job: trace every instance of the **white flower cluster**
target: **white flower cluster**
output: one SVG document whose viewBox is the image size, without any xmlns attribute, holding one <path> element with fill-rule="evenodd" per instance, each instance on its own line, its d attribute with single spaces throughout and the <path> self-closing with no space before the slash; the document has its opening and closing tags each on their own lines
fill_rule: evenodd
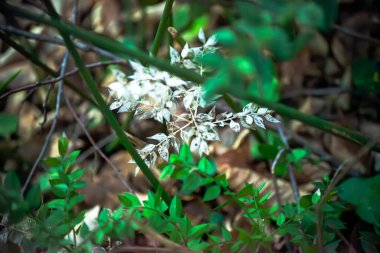
<svg viewBox="0 0 380 253">
<path fill-rule="evenodd" d="M 237 113 L 227 112 L 216 115 L 215 107 L 206 113 L 199 110 L 203 103 L 201 86 L 196 83 L 185 81 L 169 73 L 150 66 L 146 67 L 137 62 L 129 61 L 135 73 L 127 77 L 121 71 L 113 71 L 117 81 L 109 85 L 110 94 L 115 100 L 110 107 L 111 111 L 116 109 L 120 112 L 136 110 L 136 116 L 140 119 L 146 119 L 153 118 L 162 123 L 167 123 L 169 134 L 159 133 L 148 138 L 156 141 L 156 144 L 149 144 L 138 151 L 148 166 L 154 165 L 158 156 L 168 162 L 170 146 L 178 153 L 181 142 L 188 143 L 192 152 L 197 152 L 200 156 L 209 152 L 209 142 L 219 140 L 218 127 L 228 126 L 235 132 L 240 132 L 240 125 L 247 128 L 253 128 L 257 126 L 265 129 L 264 120 L 275 123 L 280 122 L 270 115 L 271 111 L 266 108 L 259 108 L 251 103 L 244 107 L 242 112 Z M 171 63 L 201 74 L 209 70 L 203 67 L 202 58 L 206 55 L 214 52 L 219 48 L 215 47 L 217 40 L 213 35 L 207 41 L 204 33 L 201 29 L 198 36 L 203 46 L 190 48 L 187 43 L 180 52 L 170 46 L 170 57 Z M 177 107 L 182 103 L 186 113 L 179 113 Z"/>
</svg>

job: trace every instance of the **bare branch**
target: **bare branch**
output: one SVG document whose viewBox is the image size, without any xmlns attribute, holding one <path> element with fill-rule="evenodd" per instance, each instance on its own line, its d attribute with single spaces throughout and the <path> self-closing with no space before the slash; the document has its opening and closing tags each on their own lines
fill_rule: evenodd
<svg viewBox="0 0 380 253">
<path fill-rule="evenodd" d="M 21 87 L 7 91 L 7 92 L 0 96 L 0 100 L 1 100 L 12 94 L 26 90 L 28 90 L 36 88 L 40 86 L 46 85 L 53 84 L 75 74 L 79 72 L 78 68 L 75 68 L 70 71 L 59 77 L 48 80 L 41 81 L 35 82 L 21 86 Z M 108 61 L 92 63 L 85 66 L 90 69 L 113 64 L 127 64 L 127 61 L 123 60 L 112 60 Z"/>
</svg>

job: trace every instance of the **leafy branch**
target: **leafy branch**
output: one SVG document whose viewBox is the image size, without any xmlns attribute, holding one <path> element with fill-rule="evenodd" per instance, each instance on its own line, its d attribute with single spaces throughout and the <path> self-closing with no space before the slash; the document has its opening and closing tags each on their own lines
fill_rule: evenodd
<svg viewBox="0 0 380 253">
<path fill-rule="evenodd" d="M 65 22 L 32 13 L 20 8 L 1 2 L 0 5 L 0 11 L 4 13 L 12 13 L 16 16 L 22 17 L 54 27 L 62 31 L 75 36 L 83 40 L 90 42 L 96 46 L 123 57 L 124 58 L 134 58 L 138 60 L 143 64 L 149 64 L 176 75 L 184 79 L 198 83 L 203 83 L 205 78 L 198 74 L 169 64 L 167 61 L 149 56 L 132 45 L 124 45 L 106 37 L 85 30 Z M 286 118 L 298 120 L 314 127 L 351 141 L 361 145 L 365 145 L 370 143 L 370 139 L 359 132 L 343 127 L 339 125 L 322 119 L 318 117 L 302 113 L 292 108 L 279 103 L 274 103 L 260 97 L 246 93 L 246 90 L 242 93 L 236 90 L 232 93 L 242 99 L 246 99 L 255 103 L 273 110 L 282 115 Z M 380 145 L 378 143 L 371 148 L 375 151 L 380 152 Z"/>
</svg>

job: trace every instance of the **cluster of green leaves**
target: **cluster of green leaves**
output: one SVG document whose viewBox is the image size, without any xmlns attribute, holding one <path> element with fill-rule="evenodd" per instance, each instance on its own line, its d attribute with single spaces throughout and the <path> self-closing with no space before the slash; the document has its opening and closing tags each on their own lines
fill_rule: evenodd
<svg viewBox="0 0 380 253">
<path fill-rule="evenodd" d="M 40 179 L 40 183 L 32 186 L 28 191 L 24 199 L 21 191 L 21 187 L 17 175 L 13 172 L 8 173 L 2 185 L 1 194 L 1 208 L 0 213 L 4 216 L 8 218 L 7 225 L 12 227 L 8 230 L 4 230 L 1 232 L 6 233 L 5 238 L 11 233 L 13 237 L 13 241 L 27 248 L 48 248 L 50 252 L 56 252 L 63 247 L 68 249 L 76 247 L 74 242 L 67 236 L 71 233 L 76 234 L 75 227 L 83 221 L 85 210 L 76 213 L 73 208 L 85 199 L 83 195 L 78 194 L 78 190 L 84 187 L 86 183 L 80 180 L 86 170 L 82 169 L 72 169 L 76 162 L 79 151 L 74 151 L 67 154 L 69 140 L 63 137 L 59 141 L 59 149 L 60 157 L 52 157 L 45 160 L 44 162 L 50 169 L 49 173 Z M 42 193 L 52 193 L 52 199 L 46 203 L 42 203 L 43 198 Z"/>
<path fill-rule="evenodd" d="M 228 27 L 220 29 L 217 33 L 219 44 L 231 52 L 232 59 L 225 59 L 218 53 L 205 57 L 204 64 L 219 70 L 217 75 L 208 79 L 205 85 L 208 94 L 230 92 L 238 97 L 248 91 L 252 95 L 259 95 L 271 101 L 277 101 L 279 97 L 279 86 L 275 66 L 275 61 L 286 61 L 291 59 L 310 42 L 314 35 L 316 29 L 324 30 L 328 28 L 332 20 L 336 15 L 336 0 L 329 4 L 322 0 L 312 1 L 271 1 L 234 1 L 238 18 Z"/>
<path fill-rule="evenodd" d="M 218 252 L 218 246 L 223 245 L 223 249 L 228 249 L 235 252 L 243 248 L 258 249 L 261 247 L 269 247 L 269 243 L 273 241 L 273 236 L 268 236 L 267 232 L 271 222 L 277 220 L 275 213 L 279 207 L 276 205 L 268 208 L 265 204 L 271 194 L 270 192 L 264 195 L 260 193 L 265 184 L 258 187 L 247 183 L 240 191 L 236 192 L 229 189 L 229 183 L 224 174 L 220 175 L 216 175 L 216 168 L 213 162 L 204 157 L 196 164 L 187 145 L 183 145 L 178 155 L 174 154 L 171 155 L 168 163 L 161 164 L 162 171 L 161 178 L 164 179 L 169 177 L 175 180 L 181 180 L 182 182 L 180 193 L 185 195 L 190 194 L 199 189 L 203 189 L 204 193 L 203 198 L 204 202 L 212 201 L 222 195 L 228 199 L 225 202 L 217 206 L 210 218 L 210 224 L 218 223 L 221 227 L 223 216 L 218 211 L 229 205 L 236 204 L 243 210 L 243 217 L 249 222 L 250 226 L 249 230 L 237 227 L 233 227 L 239 232 L 237 238 L 232 239 L 230 232 L 224 228 L 220 227 L 223 238 L 212 235 L 208 235 L 211 242 L 203 243 L 208 252 Z M 222 239 L 226 240 L 223 243 Z"/>
<path fill-rule="evenodd" d="M 306 252 L 317 249 L 318 233 L 318 226 L 321 226 L 322 234 L 325 250 L 329 252 L 334 252 L 342 240 L 336 238 L 336 231 L 341 230 L 346 228 L 345 224 L 341 221 L 340 217 L 342 213 L 346 208 L 344 202 L 336 201 L 336 191 L 329 192 L 324 196 L 327 188 L 330 182 L 329 178 L 325 177 L 323 181 L 314 183 L 317 189 L 314 193 L 302 196 L 298 205 L 293 203 L 286 203 L 283 207 L 280 216 L 285 218 L 281 220 L 285 223 L 279 230 L 279 234 L 283 235 L 287 234 L 292 236 L 291 241 L 295 244 L 301 246 Z M 323 217 L 318 217 L 317 208 L 320 208 Z M 326 199 L 321 199 L 323 195 Z"/>
<path fill-rule="evenodd" d="M 378 200 L 380 199 L 380 174 L 369 178 L 350 178 L 338 186 L 338 196 L 344 201 L 356 207 L 356 214 L 364 221 L 373 225 L 373 231 L 360 231 L 361 236 L 360 237 L 361 244 L 365 252 L 378 252 L 376 248 L 380 247 L 380 204 Z"/>
<path fill-rule="evenodd" d="M 0 186 L 0 213 L 7 216 L 7 222 L 10 224 L 14 224 L 18 222 L 28 215 L 28 213 L 39 206 L 41 202 L 40 191 L 40 186 L 34 186 L 29 190 L 24 198 L 21 192 L 21 184 L 19 179 L 14 171 L 10 171 L 12 172 L 8 172 L 3 182 Z"/>
<path fill-rule="evenodd" d="M 256 141 L 252 143 L 251 152 L 252 156 L 259 159 L 264 159 L 272 161 L 276 159 L 277 154 L 279 153 L 281 149 L 285 149 L 286 152 L 283 152 L 283 155 L 279 159 L 274 169 L 275 174 L 279 176 L 284 177 L 288 175 L 289 164 L 294 167 L 297 173 L 301 172 L 301 169 L 307 159 L 313 163 L 319 162 L 310 158 L 311 152 L 308 148 L 293 148 L 289 150 L 286 148 L 283 142 L 277 133 L 271 132 L 265 132 L 266 137 L 266 142 L 264 143 Z M 264 138 L 262 132 L 257 133 Z"/>
<path fill-rule="evenodd" d="M 85 209 L 79 212 L 74 211 L 74 207 L 84 200 L 84 196 L 77 192 L 87 184 L 79 179 L 85 174 L 85 169 L 72 169 L 76 163 L 76 159 L 80 152 L 76 151 L 67 154 L 69 143 L 68 138 L 62 137 L 59 140 L 58 147 L 60 156 L 47 158 L 44 162 L 50 169 L 46 177 L 41 180 L 42 190 L 53 192 L 53 199 L 47 202 L 40 208 L 36 217 L 36 225 L 33 231 L 33 237 L 39 247 L 46 247 L 51 251 L 58 250 L 63 247 L 70 248 L 74 248 L 76 243 L 71 241 L 66 235 L 73 233 L 74 238 L 76 235 L 75 227 L 83 221 L 85 213 Z"/>
<path fill-rule="evenodd" d="M 121 206 L 115 210 L 103 209 L 98 216 L 96 228 L 90 226 L 83 220 L 87 210 L 74 210 L 76 205 L 83 201 L 83 196 L 77 192 L 87 184 L 81 180 L 85 169 L 73 169 L 80 151 L 74 151 L 67 154 L 68 142 L 67 138 L 61 138 L 58 145 L 60 156 L 48 158 L 44 162 L 50 168 L 49 173 L 41 178 L 39 184 L 32 186 L 23 199 L 21 192 L 21 187 L 18 177 L 12 172 L 7 174 L 1 186 L 0 205 L 1 216 L 8 218 L 7 228 L 0 231 L 3 236 L 25 248 L 45 248 L 54 253 L 63 248 L 72 252 L 91 252 L 94 245 L 101 245 L 106 241 L 127 238 L 134 238 L 136 231 L 149 234 L 152 230 L 168 237 L 171 241 L 194 251 L 219 252 L 221 248 L 233 252 L 238 252 L 243 249 L 257 250 L 262 249 L 270 250 L 276 234 L 290 236 L 292 243 L 301 247 L 306 252 L 318 249 L 318 225 L 321 228 L 325 250 L 333 253 L 340 244 L 340 240 L 336 235 L 336 231 L 347 229 L 341 218 L 341 213 L 347 209 L 347 203 L 357 206 L 358 216 L 374 226 L 374 231 L 360 231 L 362 248 L 368 250 L 376 250 L 380 233 L 378 217 L 380 208 L 377 203 L 379 188 L 379 176 L 367 179 L 350 179 L 341 184 L 336 191 L 325 192 L 330 182 L 327 177 L 321 182 L 315 183 L 316 191 L 312 194 L 302 196 L 299 204 L 286 203 L 281 208 L 277 205 L 268 206 L 267 201 L 272 193 L 263 194 L 264 183 L 258 187 L 248 183 L 240 190 L 236 192 L 229 189 L 229 183 L 225 176 L 217 174 L 215 163 L 204 157 L 197 164 L 187 145 L 182 146 L 179 154 L 171 154 L 169 162 L 159 165 L 162 169 L 161 178 L 178 181 L 181 190 L 171 200 L 169 205 L 163 200 L 161 187 L 156 193 L 149 192 L 147 200 L 141 202 L 136 196 L 130 193 L 119 194 Z M 209 216 L 204 218 L 200 224 L 194 224 L 184 212 L 182 197 L 194 193 L 203 194 L 203 201 L 214 207 Z M 224 223 L 223 209 L 229 205 L 235 205 L 241 210 L 242 218 L 241 225 L 235 224 L 228 230 Z M 296 150 L 283 158 L 289 162 L 296 162 L 305 157 L 304 152 Z M 260 148 L 263 155 L 268 155 L 268 148 Z M 219 204 L 214 200 L 221 196 L 224 202 Z M 42 199 L 51 199 L 41 205 Z M 318 208 L 322 215 L 318 215 Z"/>
</svg>

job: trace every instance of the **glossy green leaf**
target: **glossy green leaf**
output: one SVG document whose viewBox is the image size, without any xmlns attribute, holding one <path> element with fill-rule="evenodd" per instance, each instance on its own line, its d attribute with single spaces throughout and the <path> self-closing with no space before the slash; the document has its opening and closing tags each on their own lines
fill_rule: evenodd
<svg viewBox="0 0 380 253">
<path fill-rule="evenodd" d="M 61 156 L 65 156 L 69 146 L 69 140 L 65 137 L 60 137 L 59 139 L 58 146 L 59 152 Z"/>
<path fill-rule="evenodd" d="M 180 158 L 183 162 L 189 164 L 187 163 L 192 163 L 193 159 L 192 160 L 192 156 L 189 146 L 187 144 L 183 144 L 180 150 L 179 156 Z"/>
<path fill-rule="evenodd" d="M 200 237 L 204 234 L 209 232 L 211 229 L 209 225 L 207 224 L 200 224 L 195 226 L 190 229 L 189 236 L 192 239 L 196 239 Z"/>
<path fill-rule="evenodd" d="M 208 160 L 207 158 L 203 157 L 202 157 L 198 164 L 198 167 L 201 172 L 210 175 L 214 175 L 216 172 L 216 168 L 215 164 Z"/>
<path fill-rule="evenodd" d="M 63 199 L 55 199 L 47 203 L 47 207 L 54 209 L 63 210 L 65 209 L 66 205 L 66 201 Z"/>
<path fill-rule="evenodd" d="M 170 216 L 175 217 L 181 217 L 182 215 L 182 206 L 180 198 L 179 199 L 178 195 L 175 195 L 171 202 L 170 206 L 169 211 Z"/>
<path fill-rule="evenodd" d="M 107 208 L 103 208 L 98 217 L 98 221 L 100 226 L 104 226 L 107 223 L 109 215 L 109 210 Z"/>
<path fill-rule="evenodd" d="M 174 166 L 170 164 L 166 166 L 165 166 L 161 173 L 159 178 L 162 179 L 164 179 L 171 176 L 174 171 Z"/>
<path fill-rule="evenodd" d="M 72 181 L 76 181 L 80 179 L 84 174 L 85 173 L 85 169 L 76 169 L 78 170 L 73 170 L 75 171 L 71 172 L 70 177 Z"/>
<path fill-rule="evenodd" d="M 214 185 L 212 186 L 207 189 L 203 198 L 203 201 L 210 201 L 216 199 L 221 193 L 221 189 L 219 185 Z"/>
<path fill-rule="evenodd" d="M 129 207 L 136 207 L 141 206 L 141 204 L 138 198 L 134 195 L 130 193 L 125 193 L 122 195 L 118 195 L 118 197 L 120 201 L 124 206 Z"/>
<path fill-rule="evenodd" d="M 343 200 L 356 206 L 356 213 L 366 222 L 380 226 L 380 202 L 378 201 L 380 198 L 380 174 L 370 178 L 351 178 L 343 182 L 339 187 L 338 196 Z"/>
<path fill-rule="evenodd" d="M 188 178 L 185 180 L 181 189 L 181 193 L 185 195 L 187 195 L 191 193 L 198 187 L 202 184 L 202 178 L 196 173 L 191 173 Z"/>
<path fill-rule="evenodd" d="M 325 24 L 325 19 L 324 14 L 322 10 L 318 4 L 312 2 L 308 2 L 310 3 L 303 4 L 299 9 L 296 16 L 296 21 L 300 24 L 308 26 L 320 28 L 324 28 Z"/>
</svg>

